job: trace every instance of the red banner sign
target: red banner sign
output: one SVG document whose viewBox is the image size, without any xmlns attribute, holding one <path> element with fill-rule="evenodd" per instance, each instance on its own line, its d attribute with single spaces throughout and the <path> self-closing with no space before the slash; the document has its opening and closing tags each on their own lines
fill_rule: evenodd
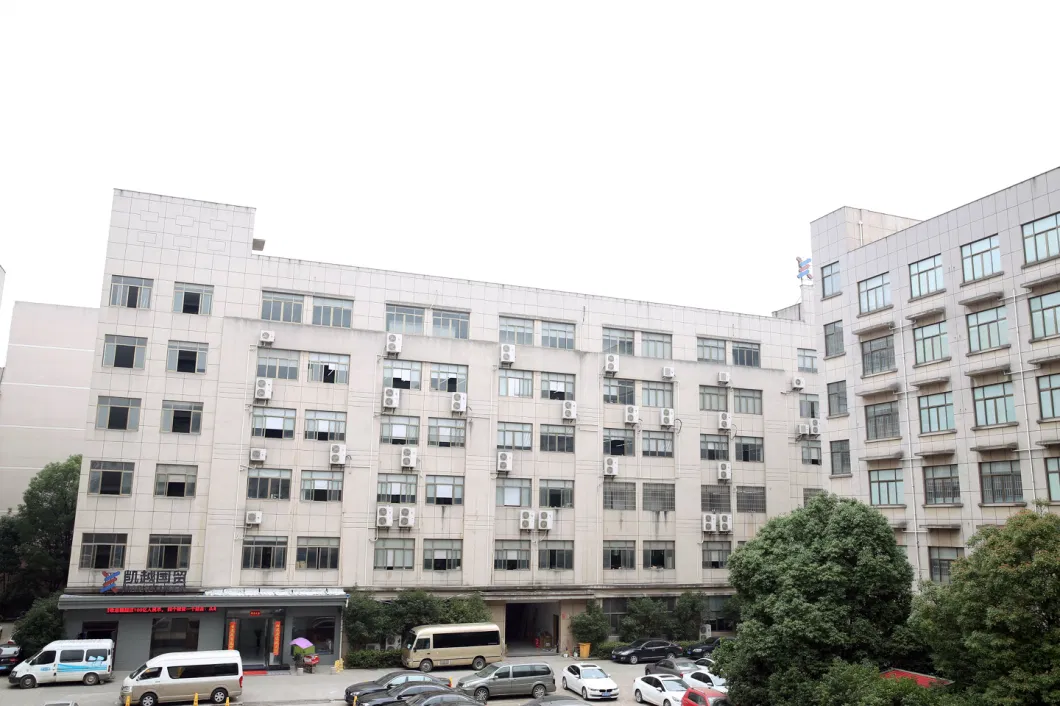
<svg viewBox="0 0 1060 706">
<path fill-rule="evenodd" d="M 106 613 L 113 614 L 152 613 L 208 613 L 217 612 L 217 606 L 147 606 L 145 607 L 116 607 L 106 608 Z"/>
<path fill-rule="evenodd" d="M 235 648 L 236 642 L 237 620 L 231 620 L 228 622 L 227 641 L 227 649 L 231 650 Z"/>
<path fill-rule="evenodd" d="M 282 637 L 282 622 L 278 620 L 273 620 L 273 641 L 272 654 L 278 656 L 280 653 Z"/>
</svg>

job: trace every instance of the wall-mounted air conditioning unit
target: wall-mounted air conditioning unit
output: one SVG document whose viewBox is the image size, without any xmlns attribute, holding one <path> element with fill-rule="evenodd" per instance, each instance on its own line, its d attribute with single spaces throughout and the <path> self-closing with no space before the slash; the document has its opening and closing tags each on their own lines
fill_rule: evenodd
<svg viewBox="0 0 1060 706">
<path fill-rule="evenodd" d="M 502 365 L 510 365 L 514 363 L 516 359 L 516 348 L 514 344 L 505 343 L 500 345 L 500 361 Z"/>
<path fill-rule="evenodd" d="M 456 413 L 465 413 L 467 408 L 467 397 L 466 393 L 460 392 L 453 392 L 451 400 L 451 412 Z"/>
<path fill-rule="evenodd" d="M 640 419 L 639 407 L 635 405 L 626 405 L 624 408 L 624 416 L 626 424 L 635 424 L 639 423 Z"/>
<path fill-rule="evenodd" d="M 730 430 L 732 427 L 732 414 L 729 412 L 719 412 L 718 425 L 718 430 Z"/>
<path fill-rule="evenodd" d="M 402 448 L 400 463 L 401 467 L 407 469 L 412 469 L 416 467 L 418 453 L 416 448 L 407 446 Z"/>
<path fill-rule="evenodd" d="M 732 464 L 729 462 L 719 462 L 718 467 L 718 472 L 717 476 L 719 481 L 730 481 L 732 478 Z"/>
<path fill-rule="evenodd" d="M 265 330 L 261 330 L 259 336 L 259 344 L 266 344 L 270 345 L 274 343 L 276 339 L 276 335 L 275 331 Z"/>
<path fill-rule="evenodd" d="M 511 472 L 512 468 L 512 461 L 513 457 L 511 452 L 505 451 L 500 451 L 497 455 L 497 472 L 500 474 L 506 474 Z"/>
<path fill-rule="evenodd" d="M 271 399 L 273 392 L 273 381 L 270 379 L 262 377 L 258 377 L 255 381 L 255 385 L 254 396 L 255 400 L 267 400 Z"/>
<path fill-rule="evenodd" d="M 799 423 L 801 424 L 797 424 L 797 428 L 796 433 L 801 436 L 807 436 L 810 432 L 810 428 L 809 424 Z"/>
<path fill-rule="evenodd" d="M 392 527 L 394 520 L 394 511 L 392 506 L 379 506 L 377 509 L 377 514 L 376 527 Z"/>
<path fill-rule="evenodd" d="M 347 452 L 347 448 L 345 444 L 334 443 L 329 445 L 329 461 L 331 465 L 336 465 L 343 466 L 346 464 Z"/>
<path fill-rule="evenodd" d="M 563 401 L 562 415 L 562 419 L 566 421 L 572 421 L 577 419 L 577 402 L 570 400 Z"/>
<path fill-rule="evenodd" d="M 718 383 L 722 385 L 728 385 L 731 381 L 731 373 L 727 371 L 720 371 L 718 374 Z"/>
<path fill-rule="evenodd" d="M 822 432 L 822 428 L 823 426 L 821 420 L 816 418 L 812 418 L 809 422 L 809 434 L 814 435 L 820 435 Z"/>
<path fill-rule="evenodd" d="M 247 511 L 245 514 L 245 525 L 250 526 L 257 526 L 262 523 L 263 515 L 263 511 Z"/>
<path fill-rule="evenodd" d="M 250 462 L 265 462 L 267 459 L 267 449 L 263 448 L 250 448 Z"/>
<path fill-rule="evenodd" d="M 605 364 L 604 369 L 605 373 L 612 374 L 618 373 L 620 369 L 620 356 L 617 354 L 607 354 L 605 357 Z"/>
<path fill-rule="evenodd" d="M 800 390 L 804 389 L 806 385 L 806 381 L 804 377 L 797 376 L 793 378 L 792 385 L 792 389 L 796 390 Z"/>
<path fill-rule="evenodd" d="M 702 532 L 717 532 L 718 520 L 718 516 L 713 513 L 702 513 Z"/>
<path fill-rule="evenodd" d="M 400 507 L 398 514 L 398 527 L 410 528 L 415 526 L 415 508 L 411 507 Z"/>
<path fill-rule="evenodd" d="M 396 409 L 400 403 L 400 388 L 385 387 L 383 390 L 383 409 Z"/>
<path fill-rule="evenodd" d="M 616 477 L 619 473 L 619 462 L 618 457 L 612 456 L 606 456 L 604 459 L 604 470 L 603 472 L 605 477 Z"/>
<path fill-rule="evenodd" d="M 676 377 L 676 371 L 674 367 L 667 366 L 662 368 L 662 376 L 664 379 L 671 380 Z"/>
<path fill-rule="evenodd" d="M 553 510 L 540 510 L 537 520 L 537 529 L 541 531 L 548 531 L 552 529 L 554 521 L 555 511 Z"/>
<path fill-rule="evenodd" d="M 389 355 L 396 355 L 401 353 L 403 340 L 402 334 L 394 333 L 388 333 L 386 339 L 386 353 Z"/>
<path fill-rule="evenodd" d="M 675 423 L 675 413 L 673 408 L 662 408 L 660 414 L 660 425 L 666 427 L 672 427 Z"/>
<path fill-rule="evenodd" d="M 733 514 L 718 514 L 718 532 L 732 532 L 733 522 Z"/>
<path fill-rule="evenodd" d="M 535 529 L 535 512 L 531 510 L 522 510 L 520 513 L 519 526 L 520 530 L 527 531 L 531 531 Z"/>
</svg>

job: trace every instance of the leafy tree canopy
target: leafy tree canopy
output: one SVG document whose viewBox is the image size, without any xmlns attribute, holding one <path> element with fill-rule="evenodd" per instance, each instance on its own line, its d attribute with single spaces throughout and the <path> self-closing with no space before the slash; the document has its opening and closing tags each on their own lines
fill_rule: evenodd
<svg viewBox="0 0 1060 706">
<path fill-rule="evenodd" d="M 59 593 L 36 599 L 30 609 L 16 622 L 12 638 L 22 649 L 25 656 L 31 656 L 51 641 L 62 639 L 63 635 L 63 624 L 61 614 L 58 607 Z"/>
<path fill-rule="evenodd" d="M 632 598 L 627 603 L 627 615 L 620 623 L 620 636 L 622 640 L 629 641 L 639 638 L 658 637 L 665 637 L 671 634 L 673 624 L 671 615 L 663 602 L 648 598 Z"/>
<path fill-rule="evenodd" d="M 606 642 L 611 632 L 610 622 L 600 606 L 595 600 L 589 600 L 586 606 L 586 611 L 573 616 L 570 622 L 571 633 L 577 643 L 589 643 L 593 645 L 599 645 Z"/>
</svg>

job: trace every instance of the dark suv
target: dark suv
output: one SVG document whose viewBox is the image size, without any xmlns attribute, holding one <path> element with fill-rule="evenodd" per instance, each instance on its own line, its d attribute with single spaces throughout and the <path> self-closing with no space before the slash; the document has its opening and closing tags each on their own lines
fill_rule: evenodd
<svg viewBox="0 0 1060 706">
<path fill-rule="evenodd" d="M 617 662 L 627 662 L 634 665 L 640 662 L 656 661 L 666 658 L 675 658 L 683 653 L 682 647 L 675 643 L 662 639 L 639 639 L 627 646 L 617 648 L 612 652 L 611 659 Z"/>
</svg>

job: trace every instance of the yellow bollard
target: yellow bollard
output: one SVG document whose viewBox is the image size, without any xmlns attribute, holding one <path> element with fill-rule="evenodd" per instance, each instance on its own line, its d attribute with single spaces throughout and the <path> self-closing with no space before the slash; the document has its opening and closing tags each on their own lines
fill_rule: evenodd
<svg viewBox="0 0 1060 706">
<path fill-rule="evenodd" d="M 194 698 L 193 702 L 194 706 L 198 706 L 199 701 L 198 692 L 194 693 Z"/>
<path fill-rule="evenodd" d="M 336 673 L 342 673 L 344 669 L 344 661 L 341 659 L 337 659 L 335 662 L 335 669 Z"/>
<path fill-rule="evenodd" d="M 126 696 L 125 702 L 125 706 L 131 706 L 131 693 Z"/>
<path fill-rule="evenodd" d="M 225 706 L 230 706 L 230 697 L 226 697 L 225 704 Z"/>
</svg>

